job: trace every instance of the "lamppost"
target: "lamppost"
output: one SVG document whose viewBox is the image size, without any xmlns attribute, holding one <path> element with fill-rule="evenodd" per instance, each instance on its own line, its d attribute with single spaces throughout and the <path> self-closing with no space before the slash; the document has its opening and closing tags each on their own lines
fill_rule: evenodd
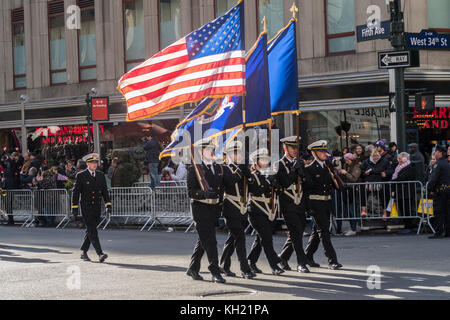
<svg viewBox="0 0 450 320">
<path fill-rule="evenodd" d="M 28 151 L 27 140 L 27 132 L 25 124 L 25 104 L 29 102 L 29 97 L 26 95 L 20 95 L 21 103 L 21 118 L 22 122 L 21 131 L 21 150 L 23 155 Z"/>
<path fill-rule="evenodd" d="M 92 112 L 91 107 L 91 101 L 89 93 L 87 93 L 86 96 L 86 100 L 85 100 L 87 108 L 87 124 L 88 138 L 87 136 L 88 142 L 88 152 L 89 154 L 92 150 L 91 139 L 91 129 L 90 131 L 91 123 L 91 116 Z"/>
</svg>

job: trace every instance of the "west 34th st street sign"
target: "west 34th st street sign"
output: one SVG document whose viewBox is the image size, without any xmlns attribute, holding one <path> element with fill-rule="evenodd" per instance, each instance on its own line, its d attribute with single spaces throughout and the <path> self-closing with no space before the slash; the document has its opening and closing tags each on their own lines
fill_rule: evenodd
<svg viewBox="0 0 450 320">
<path fill-rule="evenodd" d="M 423 30 L 419 33 L 407 33 L 407 44 L 408 48 L 414 49 L 431 50 L 450 50 L 450 35 L 446 34 L 439 34 L 433 30 Z"/>
</svg>

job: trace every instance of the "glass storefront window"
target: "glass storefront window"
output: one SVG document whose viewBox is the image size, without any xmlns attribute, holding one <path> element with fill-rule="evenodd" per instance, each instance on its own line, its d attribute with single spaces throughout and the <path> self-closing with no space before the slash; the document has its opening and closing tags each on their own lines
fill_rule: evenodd
<svg viewBox="0 0 450 320">
<path fill-rule="evenodd" d="M 95 70 L 96 62 L 96 42 L 95 19 L 95 9 L 90 9 L 86 10 L 81 10 L 81 28 L 79 32 L 79 66 L 81 67 L 80 74 L 80 80 L 83 81 L 88 80 L 92 80 L 96 79 L 96 68 Z"/>
<path fill-rule="evenodd" d="M 49 21 L 50 37 L 50 68 L 52 75 L 52 84 L 58 84 L 67 82 L 66 65 L 66 50 L 65 27 L 65 23 L 64 14 L 53 17 L 50 17 Z"/>
<path fill-rule="evenodd" d="M 442 29 L 450 29 L 450 0 L 428 0 L 428 24 L 429 28 Z"/>
<path fill-rule="evenodd" d="M 145 48 L 144 25 L 144 17 L 143 0 L 125 0 L 124 5 L 125 34 L 126 71 L 131 70 L 135 66 L 144 61 L 145 57 Z"/>
<path fill-rule="evenodd" d="M 216 17 L 218 17 L 224 14 L 230 9 L 237 4 L 237 1 L 235 0 L 215 0 L 215 6 L 216 10 L 215 15 L 216 13 Z"/>
<path fill-rule="evenodd" d="M 163 49 L 175 42 L 181 37 L 181 28 L 180 5 L 180 0 L 160 0 L 160 45 L 161 49 Z"/>
<path fill-rule="evenodd" d="M 300 126 L 303 146 L 305 147 L 313 142 L 313 140 L 327 140 L 329 144 L 328 150 L 331 152 L 337 150 L 341 151 L 344 147 L 356 144 L 361 144 L 364 146 L 382 139 L 390 140 L 390 127 L 391 123 L 389 110 L 386 108 L 360 108 L 362 109 L 339 110 L 328 111 L 306 112 L 302 113 Z M 342 129 L 342 125 L 345 120 L 351 125 L 347 135 Z"/>
<path fill-rule="evenodd" d="M 355 11 L 354 0 L 327 0 L 326 3 L 326 33 L 328 53 L 334 53 L 354 51 L 355 49 L 355 41 L 354 37 L 355 31 Z"/>
<path fill-rule="evenodd" d="M 278 32 L 278 31 L 284 27 L 283 1 L 284 0 L 258 0 L 258 17 L 260 21 L 258 22 L 259 28 L 259 32 L 263 32 L 263 25 L 260 23 L 265 16 L 267 21 L 268 35 L 268 39 L 274 37 Z"/>
</svg>

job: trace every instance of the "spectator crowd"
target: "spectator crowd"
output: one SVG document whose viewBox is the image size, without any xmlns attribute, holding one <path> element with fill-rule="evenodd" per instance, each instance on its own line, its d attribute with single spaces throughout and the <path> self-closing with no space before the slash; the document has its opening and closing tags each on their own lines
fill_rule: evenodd
<svg viewBox="0 0 450 320">
<path fill-rule="evenodd" d="M 397 146 L 394 142 L 388 143 L 384 139 L 364 146 L 359 144 L 346 148 L 341 151 L 334 151 L 332 155 L 332 162 L 343 181 L 347 184 L 352 183 L 359 183 L 419 181 L 425 185 L 432 171 L 436 161 L 433 154 L 428 164 L 415 143 L 408 145 L 409 152 L 398 153 Z M 81 160 L 64 160 L 54 163 L 50 163 L 39 154 L 30 152 L 23 155 L 17 152 L 7 153 L 5 148 L 0 155 L 0 188 L 7 190 L 27 189 L 32 190 L 61 189 L 72 189 L 77 173 L 86 169 L 86 164 Z M 183 163 L 177 164 L 171 161 L 161 162 L 159 158 L 161 148 L 156 138 L 150 134 L 142 139 L 145 159 L 143 174 L 148 173 L 150 188 L 160 187 L 161 181 L 185 181 L 187 174 L 187 168 Z M 350 187 L 344 187 L 341 193 L 336 193 L 333 210 L 334 214 L 339 215 L 340 210 L 352 217 L 359 216 L 364 217 L 369 214 L 368 203 L 374 200 L 367 196 L 368 192 L 361 189 L 356 193 Z M 377 200 L 382 208 L 382 217 L 388 217 L 390 207 L 389 203 L 392 198 L 397 198 L 397 209 L 403 216 L 409 216 L 411 211 L 417 206 L 408 195 L 414 194 L 411 185 L 397 184 L 396 188 L 385 188 L 383 192 L 377 191 Z M 108 187 L 122 187 L 117 179 L 118 174 L 121 169 L 121 162 L 118 157 L 113 157 L 109 165 L 104 164 L 98 167 L 106 173 Z M 345 233 L 349 236 L 356 234 L 356 220 L 350 220 L 351 230 Z M 415 228 L 414 221 L 405 219 L 404 223 L 407 229 Z M 338 220 L 336 228 L 336 232 L 340 235 L 342 228 L 342 221 Z M 9 224 L 13 223 L 13 217 L 9 215 Z M 450 146 L 447 153 L 450 162 Z M 304 159 L 306 164 L 312 159 Z M 44 218 L 43 224 L 47 223 Z"/>
</svg>

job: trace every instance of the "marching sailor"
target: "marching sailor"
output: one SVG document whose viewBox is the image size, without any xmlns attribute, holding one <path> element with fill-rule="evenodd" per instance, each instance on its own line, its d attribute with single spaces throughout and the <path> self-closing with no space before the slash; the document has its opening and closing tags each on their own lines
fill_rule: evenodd
<svg viewBox="0 0 450 320">
<path fill-rule="evenodd" d="M 303 249 L 303 233 L 306 225 L 305 204 L 305 198 L 303 195 L 302 184 L 304 165 L 302 161 L 298 160 L 298 145 L 297 136 L 292 136 L 280 140 L 284 145 L 284 149 L 285 153 L 282 159 L 277 163 L 278 167 L 277 178 L 283 190 L 280 196 L 280 210 L 284 217 L 286 225 L 289 231 L 289 236 L 280 255 L 281 265 L 284 270 L 290 270 L 288 262 L 292 252 L 292 245 L 296 253 L 298 266 L 297 271 L 303 273 L 310 273 L 306 265 L 307 261 L 305 253 Z"/>
<path fill-rule="evenodd" d="M 225 283 L 226 281 L 221 275 L 218 259 L 218 253 L 215 227 L 216 229 L 221 212 L 221 202 L 223 199 L 223 168 L 221 165 L 214 163 L 213 157 L 216 146 L 211 142 L 201 142 L 196 145 L 196 149 L 201 153 L 201 164 L 192 163 L 188 171 L 187 180 L 188 194 L 191 199 L 191 210 L 198 234 L 198 239 L 191 258 L 191 262 L 186 274 L 194 279 L 192 280 L 204 280 L 199 274 L 201 260 L 206 250 L 206 252 L 209 264 L 208 268 L 212 275 L 212 281 L 216 283 Z"/>
<path fill-rule="evenodd" d="M 225 190 L 223 208 L 223 216 L 225 219 L 229 234 L 224 246 L 222 255 L 220 260 L 221 270 L 225 275 L 233 277 L 237 275 L 230 271 L 231 261 L 231 257 L 235 248 L 238 258 L 243 278 L 250 279 L 256 276 L 251 270 L 246 257 L 245 230 L 245 223 L 248 217 L 246 200 L 248 197 L 244 188 L 244 180 L 249 175 L 248 168 L 244 164 L 238 165 L 243 161 L 242 144 L 240 141 L 234 141 L 228 145 L 224 151 L 226 155 L 226 163 L 223 167 L 224 171 L 223 181 Z"/>
<path fill-rule="evenodd" d="M 304 187 L 308 192 L 308 207 L 309 213 L 314 222 L 314 228 L 305 251 L 308 263 L 312 267 L 320 267 L 313 259 L 313 255 L 317 250 L 321 240 L 326 255 L 328 259 L 329 268 L 335 270 L 343 267 L 338 261 L 336 254 L 332 244 L 329 230 L 331 207 L 331 193 L 335 187 L 331 173 L 325 162 L 328 161 L 327 154 L 327 141 L 321 140 L 309 145 L 308 149 L 314 157 L 314 161 L 305 167 Z"/>
<path fill-rule="evenodd" d="M 273 247 L 273 239 L 274 221 L 276 217 L 277 195 L 279 188 L 276 180 L 275 175 L 271 175 L 271 168 L 269 167 L 270 159 L 268 149 L 262 148 L 251 154 L 250 159 L 252 165 L 251 174 L 248 180 L 250 197 L 249 220 L 252 226 L 257 231 L 257 236 L 253 244 L 251 251 L 247 257 L 253 273 L 263 273 L 257 268 L 256 263 L 261 252 L 261 245 L 272 269 L 272 274 L 279 275 L 285 272 L 278 265 L 280 260 Z"/>
<path fill-rule="evenodd" d="M 106 207 L 106 214 L 110 216 L 112 208 L 110 197 L 107 187 L 105 176 L 103 172 L 97 170 L 99 158 L 98 153 L 93 153 L 85 156 L 82 160 L 86 162 L 88 168 L 76 175 L 76 181 L 73 189 L 72 202 L 72 213 L 75 219 L 78 215 L 79 204 L 81 201 L 81 213 L 86 225 L 86 231 L 81 249 L 82 250 L 81 259 L 85 261 L 90 261 L 87 253 L 91 244 L 94 248 L 98 256 L 101 263 L 105 261 L 108 256 L 102 250 L 98 234 L 97 227 L 100 222 L 102 197 Z"/>
</svg>

